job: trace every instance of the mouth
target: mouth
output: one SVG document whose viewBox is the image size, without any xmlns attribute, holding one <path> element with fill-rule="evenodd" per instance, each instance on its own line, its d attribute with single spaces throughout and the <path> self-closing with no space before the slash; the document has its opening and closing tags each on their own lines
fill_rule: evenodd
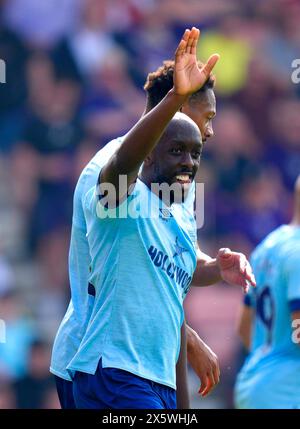
<svg viewBox="0 0 300 429">
<path fill-rule="evenodd" d="M 177 174 L 175 177 L 177 182 L 181 184 L 191 184 L 192 180 L 192 173 L 180 173 L 182 174 Z"/>
</svg>

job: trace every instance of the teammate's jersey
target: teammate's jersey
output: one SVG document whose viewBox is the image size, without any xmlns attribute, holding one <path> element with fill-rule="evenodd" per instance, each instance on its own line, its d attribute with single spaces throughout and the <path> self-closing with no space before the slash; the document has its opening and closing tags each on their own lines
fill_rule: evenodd
<svg viewBox="0 0 300 429">
<path fill-rule="evenodd" d="M 254 251 L 251 258 L 252 267 L 256 278 L 257 288 L 252 288 L 245 301 L 245 305 L 250 305 L 254 310 L 250 353 L 238 376 L 235 392 L 237 408 L 300 408 L 300 345 L 293 342 L 293 330 L 291 316 L 292 312 L 300 309 L 300 228 L 287 225 L 284 225 L 272 232 Z"/>
<path fill-rule="evenodd" d="M 82 198 L 86 195 L 87 191 L 93 187 L 97 181 L 99 170 L 107 161 L 116 150 L 122 142 L 123 138 L 119 138 L 109 143 L 95 155 L 82 172 L 76 185 L 73 202 L 73 212 L 71 238 L 69 252 L 69 275 L 71 294 L 71 299 L 66 313 L 57 332 L 53 347 L 50 370 L 54 374 L 67 380 L 71 380 L 70 373 L 65 369 L 77 351 L 87 326 L 94 301 L 94 297 L 88 294 L 88 286 L 90 259 L 89 247 L 86 235 L 87 231 L 82 202 Z"/>
<path fill-rule="evenodd" d="M 97 182 L 100 169 L 107 161 L 123 141 L 124 137 L 121 137 L 112 141 L 97 153 L 84 169 L 80 176 L 74 193 L 72 226 L 70 247 L 69 254 L 69 276 L 71 292 L 71 299 L 66 313 L 57 332 L 53 347 L 50 370 L 54 374 L 67 380 L 71 380 L 70 372 L 66 370 L 68 365 L 76 353 L 83 337 L 91 314 L 94 301 L 94 297 L 88 294 L 89 272 L 89 268 L 91 260 L 88 241 L 86 236 L 87 230 L 82 201 L 88 190 L 92 188 Z M 192 214 L 194 209 L 195 187 L 193 182 L 184 206 Z M 162 215 L 168 216 L 167 212 L 162 212 Z"/>
<path fill-rule="evenodd" d="M 84 203 L 85 218 L 87 223 L 87 234 L 92 261 L 90 280 L 96 291 L 95 302 L 90 320 L 78 351 L 67 369 L 94 374 L 101 357 L 103 367 L 118 368 L 176 389 L 175 370 L 180 348 L 180 329 L 184 319 L 183 302 L 189 287 L 196 265 L 196 224 L 193 214 L 189 213 L 184 204 L 174 204 L 170 207 L 166 207 L 163 202 L 138 178 L 133 191 L 117 209 L 106 209 L 99 201 L 96 186 L 87 193 Z"/>
</svg>

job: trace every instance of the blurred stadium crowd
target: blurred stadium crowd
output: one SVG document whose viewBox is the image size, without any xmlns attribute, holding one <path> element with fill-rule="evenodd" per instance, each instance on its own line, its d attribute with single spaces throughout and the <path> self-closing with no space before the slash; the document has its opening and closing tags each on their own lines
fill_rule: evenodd
<svg viewBox="0 0 300 429">
<path fill-rule="evenodd" d="M 57 408 L 58 404 L 48 367 L 51 344 L 69 298 L 67 262 L 74 185 L 82 168 L 91 157 L 112 138 L 124 134 L 135 122 L 143 111 L 145 96 L 142 89 L 147 73 L 156 69 L 164 59 L 171 58 L 182 31 L 186 26 L 197 25 L 202 31 L 198 59 L 206 59 L 210 53 L 219 52 L 221 59 L 216 69 L 217 118 L 214 123 L 215 136 L 206 144 L 201 164 L 199 181 L 205 182 L 205 225 L 199 232 L 200 247 L 212 256 L 222 246 L 249 253 L 262 238 L 279 224 L 289 221 L 292 202 L 292 188 L 300 168 L 300 86 L 291 82 L 292 60 L 300 57 L 300 3 L 296 0 L 274 0 L 267 2 L 256 0 L 114 0 L 2 0 L 0 15 L 0 58 L 6 61 L 6 84 L 0 84 L 0 317 L 6 323 L 6 343 L 0 343 L 0 408 Z M 235 329 L 235 322 L 242 293 L 234 288 L 219 286 L 190 292 L 186 305 L 187 319 L 220 358 L 222 381 L 213 394 L 204 400 L 197 396 L 198 380 L 190 374 L 192 407 L 226 408 L 232 406 L 232 385 L 243 354 Z"/>
</svg>

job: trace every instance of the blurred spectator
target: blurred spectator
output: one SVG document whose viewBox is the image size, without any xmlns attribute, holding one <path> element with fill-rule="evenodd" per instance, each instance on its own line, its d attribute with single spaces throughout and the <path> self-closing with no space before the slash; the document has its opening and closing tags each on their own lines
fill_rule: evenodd
<svg viewBox="0 0 300 429">
<path fill-rule="evenodd" d="M 83 6 L 81 19 L 75 31 L 71 33 L 62 41 L 61 45 L 57 47 L 56 56 L 59 63 L 67 54 L 74 67 L 74 74 L 78 71 L 83 78 L 87 79 L 93 74 L 95 70 L 99 70 L 116 45 L 111 34 L 107 30 L 108 1 L 89 0 L 85 0 L 82 5 Z"/>
<path fill-rule="evenodd" d="M 284 223 L 289 216 L 290 202 L 288 195 L 282 184 L 281 177 L 275 169 L 265 168 L 263 171 L 250 173 L 248 177 L 243 182 L 240 189 L 239 194 L 240 203 L 234 215 L 235 221 L 235 230 L 242 230 L 244 235 L 248 237 L 253 246 L 264 238 L 275 227 Z"/>
<path fill-rule="evenodd" d="M 29 44 L 33 46 L 37 46 L 46 48 L 52 45 L 62 37 L 62 35 L 66 34 L 72 30 L 77 20 L 81 5 L 81 0 L 53 0 L 49 1 L 31 0 L 5 0 L 3 10 L 4 21 L 8 27 L 13 29 Z"/>
<path fill-rule="evenodd" d="M 162 13 L 158 13 L 156 8 L 153 6 L 146 9 L 139 22 L 127 33 L 123 33 L 117 39 L 120 44 L 128 51 L 130 64 L 130 68 L 139 82 L 139 76 L 145 78 L 149 71 L 156 70 L 163 60 L 172 57 L 177 44 L 177 40 L 170 26 L 169 15 Z"/>
<path fill-rule="evenodd" d="M 26 84 L 25 67 L 28 53 L 21 39 L 18 38 L 15 33 L 2 26 L 0 20 L 0 59 L 5 61 L 6 84 L 0 84 L 0 153 L 9 151 L 19 136 L 21 132 L 23 122 L 24 108 L 23 104 L 26 99 Z"/>
<path fill-rule="evenodd" d="M 15 409 L 17 406 L 15 394 L 12 384 L 6 380 L 0 378 L 0 409 Z"/>
<path fill-rule="evenodd" d="M 14 385 L 17 403 L 17 408 L 28 408 L 33 409 L 44 408 L 48 399 L 50 389 L 54 387 L 54 381 L 52 376 L 50 375 L 49 370 L 50 350 L 49 345 L 40 340 L 36 340 L 31 343 L 28 361 L 28 368 L 26 373 L 22 378 L 18 379 Z"/>
<path fill-rule="evenodd" d="M 26 371 L 28 359 L 29 347 L 35 332 L 31 321 L 26 314 L 20 302 L 20 297 L 14 287 L 6 287 L 6 288 L 0 292 L 0 315 L 5 324 L 5 342 L 0 344 L 0 375 L 9 379 L 21 378 Z"/>
<path fill-rule="evenodd" d="M 143 111 L 145 106 L 145 96 L 136 89 L 127 71 L 127 58 L 121 50 L 115 50 L 110 53 L 100 69 L 95 71 L 90 81 L 90 85 L 86 89 L 86 93 L 83 101 L 82 110 L 83 120 L 88 133 L 95 138 L 105 143 L 119 135 L 125 134 L 136 121 Z"/>
<path fill-rule="evenodd" d="M 81 125 L 78 119 L 77 113 L 79 98 L 79 89 L 76 82 L 69 80 L 54 80 L 47 64 L 47 59 L 37 59 L 31 67 L 30 73 L 34 81 L 30 87 L 31 114 L 23 134 L 23 141 L 18 147 L 14 154 L 14 165 L 16 169 L 14 177 L 15 187 L 20 198 L 21 207 L 25 205 L 29 220 L 29 227 L 31 248 L 44 267 L 46 275 L 52 287 L 62 288 L 66 282 L 66 257 L 68 242 L 68 227 L 71 219 L 74 161 L 76 157 L 76 151 L 83 136 Z M 25 152 L 28 160 L 24 168 L 17 168 L 22 161 Z M 43 251 L 45 244 L 47 249 L 47 254 Z M 23 190 L 20 184 L 24 184 Z M 24 190 L 26 194 L 24 202 Z M 58 268 L 63 265 L 62 270 Z"/>
<path fill-rule="evenodd" d="M 61 409 L 61 407 L 58 399 L 56 387 L 53 384 L 52 388 L 51 386 L 46 389 L 45 391 L 43 403 L 41 404 L 41 408 L 44 409 Z"/>
<path fill-rule="evenodd" d="M 14 277 L 12 269 L 8 263 L 2 255 L 0 253 L 0 296 L 3 296 L 13 288 L 14 284 Z"/>
<path fill-rule="evenodd" d="M 218 92 L 222 95 L 230 95 L 243 87 L 247 81 L 248 75 L 248 67 L 251 56 L 252 49 L 249 43 L 241 38 L 239 33 L 244 25 L 244 21 L 239 17 L 222 17 L 220 21 L 219 31 L 215 32 L 207 32 L 202 35 L 199 47 L 199 57 L 206 60 L 210 56 L 212 52 L 218 52 L 221 56 L 214 72 L 217 78 L 218 86 Z"/>
<path fill-rule="evenodd" d="M 299 174 L 300 158 L 300 127 L 299 118 L 300 100 L 293 98 L 282 98 L 271 105 L 269 110 L 270 122 L 270 126 L 269 133 L 266 139 L 265 162 L 271 165 L 276 166 L 281 173 L 285 185 L 291 192 L 292 190 L 296 179 Z"/>
</svg>

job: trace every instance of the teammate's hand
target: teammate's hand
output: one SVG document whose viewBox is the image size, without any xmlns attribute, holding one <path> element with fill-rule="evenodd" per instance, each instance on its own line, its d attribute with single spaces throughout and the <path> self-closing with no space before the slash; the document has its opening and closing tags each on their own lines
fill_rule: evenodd
<svg viewBox="0 0 300 429">
<path fill-rule="evenodd" d="M 200 30 L 194 27 L 190 30 L 186 29 L 181 41 L 180 42 L 175 53 L 175 58 L 174 75 L 173 79 L 174 83 L 174 90 L 177 95 L 189 95 L 195 92 L 203 86 L 219 58 L 218 54 L 212 54 L 205 65 L 200 69 L 197 64 L 197 57 L 196 55 L 197 45 L 200 35 Z"/>
<path fill-rule="evenodd" d="M 218 359 L 217 355 L 212 351 L 208 345 L 203 342 L 195 331 L 189 327 L 187 332 L 188 336 L 187 351 L 187 355 L 188 361 L 191 366 L 199 378 L 201 383 L 201 388 L 200 386 L 199 392 L 203 397 L 207 396 L 214 388 L 219 382 L 220 376 L 220 371 Z"/>
<path fill-rule="evenodd" d="M 221 276 L 223 280 L 230 284 L 240 286 L 242 287 L 245 293 L 248 293 L 249 285 L 256 286 L 255 278 L 253 274 L 252 269 L 247 259 L 244 254 L 240 253 L 234 252 L 227 248 L 219 249 L 217 257 L 217 263 L 219 267 Z"/>
</svg>

